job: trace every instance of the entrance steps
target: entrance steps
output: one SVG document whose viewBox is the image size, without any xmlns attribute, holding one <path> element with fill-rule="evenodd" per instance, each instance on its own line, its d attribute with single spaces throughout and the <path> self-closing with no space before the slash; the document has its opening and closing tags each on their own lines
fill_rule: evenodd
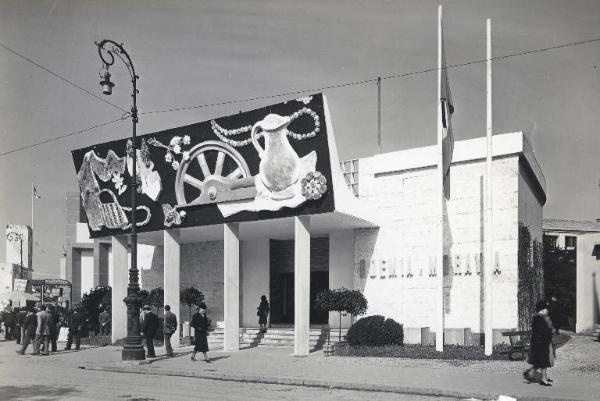
<svg viewBox="0 0 600 401">
<path fill-rule="evenodd" d="M 260 333 L 259 328 L 240 328 L 240 348 L 284 346 L 294 347 L 294 328 L 269 328 L 266 333 Z M 311 328 L 309 331 L 309 348 L 312 350 L 321 349 L 326 342 L 329 329 L 325 328 Z M 222 349 L 224 340 L 224 328 L 216 328 L 208 337 L 208 344 L 210 349 Z M 338 329 L 331 329 L 330 341 L 337 342 L 338 338 Z M 346 329 L 342 329 L 342 340 L 345 340 Z"/>
</svg>

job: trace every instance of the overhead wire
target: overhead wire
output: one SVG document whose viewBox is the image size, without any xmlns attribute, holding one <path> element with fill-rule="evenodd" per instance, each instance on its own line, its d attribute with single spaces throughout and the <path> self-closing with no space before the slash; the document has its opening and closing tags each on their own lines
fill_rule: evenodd
<svg viewBox="0 0 600 401">
<path fill-rule="evenodd" d="M 43 70 L 61 80 L 91 96 L 123 112 L 127 112 L 128 111 L 102 97 L 99 96 L 68 79 L 44 66 L 39 63 L 20 53 L 4 44 L 0 42 L 0 46 L 9 52 L 21 58 Z"/>
<path fill-rule="evenodd" d="M 80 130 L 72 132 L 67 134 L 52 138 L 39 142 L 30 145 L 26 145 L 12 150 L 0 153 L 0 157 L 24 150 L 29 149 L 51 142 L 60 140 L 65 138 L 83 133 L 91 130 L 105 126 L 124 120 L 121 116 L 120 118 L 102 123 Z"/>
<path fill-rule="evenodd" d="M 192 106 L 188 106 L 158 110 L 143 112 L 138 114 L 143 115 L 189 110 L 217 106 L 248 102 L 293 95 L 297 95 L 309 92 L 317 92 L 325 90 L 361 85 L 378 81 L 379 77 L 330 85 L 307 89 L 284 92 L 276 94 L 218 102 L 209 103 Z M 586 40 L 558 45 L 500 56 L 493 57 L 489 60 L 494 61 L 536 53 L 600 41 L 600 38 Z M 433 68 L 424 69 L 405 73 L 383 76 L 379 79 L 384 80 L 406 77 L 438 71 L 439 67 L 431 67 Z M 488 61 L 487 58 L 469 61 L 464 63 L 455 64 L 444 67 L 446 69 L 453 69 L 471 65 L 484 63 Z"/>
<path fill-rule="evenodd" d="M 275 94 L 217 102 L 208 103 L 192 106 L 188 106 L 158 110 L 144 112 L 140 112 L 139 115 L 147 115 L 190 110 L 202 108 L 242 103 L 301 94 L 361 85 L 376 82 L 380 79 L 384 80 L 401 78 L 438 71 L 438 67 L 430 68 L 404 73 L 372 78 L 361 80 L 323 86 L 314 88 L 284 92 Z M 62 139 L 71 136 L 79 134 L 104 126 L 117 122 L 130 117 L 130 113 L 119 107 L 94 94 L 64 78 L 15 51 L 0 43 L 0 46 L 36 65 L 46 71 L 97 98 L 112 105 L 125 113 L 121 118 L 92 126 L 88 128 L 15 149 L 6 152 L 0 153 L 0 157 Z M 587 40 L 573 42 L 494 57 L 489 60 L 494 61 L 564 48 L 597 42 L 600 42 L 600 37 Z M 457 64 L 450 65 L 442 68 L 449 69 L 454 69 L 472 65 L 480 64 L 489 61 L 485 58 Z"/>
</svg>

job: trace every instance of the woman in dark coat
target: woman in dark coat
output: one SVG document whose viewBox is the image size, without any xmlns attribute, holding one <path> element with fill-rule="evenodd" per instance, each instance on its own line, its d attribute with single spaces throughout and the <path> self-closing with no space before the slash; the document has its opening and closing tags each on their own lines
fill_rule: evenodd
<svg viewBox="0 0 600 401">
<path fill-rule="evenodd" d="M 551 321 L 548 315 L 548 306 L 547 302 L 542 300 L 536 306 L 537 314 L 533 316 L 532 322 L 531 339 L 531 346 L 528 361 L 532 366 L 523 373 L 525 379 L 530 380 L 530 372 L 540 369 L 541 373 L 541 377 L 540 384 L 546 386 L 551 386 L 552 380 L 547 377 L 547 368 L 554 366 L 554 351 L 552 343 L 552 336 L 554 329 Z"/>
<path fill-rule="evenodd" d="M 261 295 L 261 301 L 258 307 L 257 315 L 259 319 L 260 332 L 265 333 L 267 332 L 267 320 L 269 312 L 269 304 L 265 295 Z"/>
<path fill-rule="evenodd" d="M 195 329 L 194 338 L 194 343 L 195 345 L 193 353 L 191 357 L 191 361 L 196 361 L 196 352 L 202 352 L 204 357 L 205 362 L 210 363 L 207 353 L 209 351 L 207 339 L 207 333 L 210 326 L 210 321 L 206 315 L 206 311 L 207 307 L 203 302 L 198 307 L 197 312 L 193 315 L 192 320 L 190 325 Z"/>
</svg>

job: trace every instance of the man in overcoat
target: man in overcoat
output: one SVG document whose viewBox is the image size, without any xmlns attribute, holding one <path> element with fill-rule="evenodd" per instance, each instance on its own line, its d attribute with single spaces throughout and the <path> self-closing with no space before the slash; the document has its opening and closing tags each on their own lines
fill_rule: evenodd
<svg viewBox="0 0 600 401">
<path fill-rule="evenodd" d="M 25 335 L 23 336 L 21 349 L 17 353 L 24 355 L 28 346 L 32 340 L 34 342 L 34 349 L 35 347 L 35 342 L 34 340 L 36 335 L 37 321 L 37 316 L 35 310 L 28 310 L 24 321 Z"/>
<path fill-rule="evenodd" d="M 34 344 L 34 348 L 33 355 L 40 355 L 40 347 L 43 343 L 43 350 L 42 355 L 49 355 L 49 344 L 51 332 L 51 326 L 53 323 L 53 318 L 51 313 L 46 310 L 46 305 L 42 305 L 40 308 L 40 312 L 37 315 L 37 321 L 36 336 Z"/>
<path fill-rule="evenodd" d="M 156 357 L 154 347 L 153 341 L 158 329 L 158 318 L 156 314 L 151 309 L 150 305 L 145 305 L 144 309 L 146 312 L 142 327 L 142 331 L 144 335 L 146 341 L 147 353 L 147 357 L 152 358 Z"/>
<path fill-rule="evenodd" d="M 80 349 L 80 343 L 81 333 L 85 320 L 81 314 L 75 309 L 71 314 L 68 321 L 68 329 L 69 329 L 66 347 L 65 346 L 65 350 L 70 350 L 72 345 L 73 339 L 75 339 L 75 349 L 78 350 Z"/>
<path fill-rule="evenodd" d="M 167 356 L 173 356 L 173 351 L 170 340 L 172 335 L 176 332 L 177 326 L 177 318 L 175 314 L 171 311 L 170 305 L 165 305 L 164 310 L 165 310 L 164 317 L 164 340 Z M 178 339 L 175 340 L 178 341 Z"/>
</svg>

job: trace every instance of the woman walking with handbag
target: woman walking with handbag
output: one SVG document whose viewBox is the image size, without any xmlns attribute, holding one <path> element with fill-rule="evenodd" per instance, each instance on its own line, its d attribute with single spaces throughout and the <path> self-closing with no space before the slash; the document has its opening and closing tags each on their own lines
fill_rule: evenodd
<svg viewBox="0 0 600 401">
<path fill-rule="evenodd" d="M 533 316 L 532 322 L 531 345 L 528 361 L 532 366 L 523 373 L 524 379 L 531 381 L 530 371 L 536 372 L 539 369 L 541 373 L 540 385 L 547 386 L 551 386 L 552 379 L 548 378 L 547 373 L 547 368 L 554 366 L 554 350 L 552 342 L 552 336 L 554 328 L 548 314 L 548 305 L 546 301 L 542 300 L 536 304 L 537 314 Z"/>
<path fill-rule="evenodd" d="M 194 329 L 194 350 L 190 360 L 196 361 L 196 352 L 202 352 L 204 357 L 204 362 L 210 363 L 210 359 L 208 358 L 207 353 L 209 351 L 207 339 L 207 335 L 210 325 L 210 321 L 206 315 L 207 306 L 202 302 L 198 307 L 197 311 L 192 318 L 191 325 Z"/>
</svg>

